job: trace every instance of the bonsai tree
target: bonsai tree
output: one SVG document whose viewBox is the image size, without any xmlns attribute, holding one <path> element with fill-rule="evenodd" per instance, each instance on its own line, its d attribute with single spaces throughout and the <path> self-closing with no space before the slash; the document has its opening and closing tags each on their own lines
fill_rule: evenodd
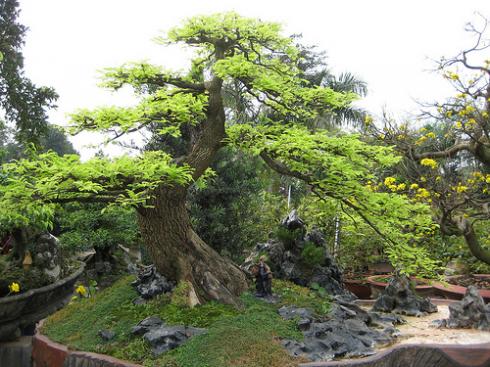
<svg viewBox="0 0 490 367">
<path fill-rule="evenodd" d="M 332 198 L 341 202 L 344 210 L 357 213 L 380 233 L 386 229 L 385 237 L 394 255 L 399 257 L 396 248 L 409 245 L 405 237 L 397 234 L 408 220 L 422 226 L 430 219 L 424 205 L 413 206 L 405 197 L 394 194 L 374 193 L 366 187 L 366 181 L 373 177 L 374 168 L 392 165 L 399 160 L 389 147 L 371 146 L 360 141 L 356 135 L 330 134 L 320 130 L 312 133 L 302 125 L 321 114 L 345 108 L 356 98 L 356 94 L 337 92 L 328 87 L 315 85 L 302 78 L 301 53 L 290 37 L 283 36 L 279 24 L 241 17 L 233 12 L 191 18 L 169 32 L 166 38 L 156 39 L 163 44 L 181 44 L 195 51 L 187 72 L 177 73 L 143 62 L 132 63 L 105 70 L 103 86 L 115 90 L 127 85 L 131 86 L 141 101 L 134 107 L 103 107 L 92 110 L 80 110 L 72 115 L 71 132 L 98 131 L 110 134 L 109 141 L 134 132 L 148 130 L 163 136 L 179 137 L 181 144 L 178 149 L 148 150 L 135 157 L 124 156 L 113 159 L 97 157 L 85 162 L 72 155 L 58 156 L 53 151 L 3 166 L 0 191 L 2 225 L 36 223 L 41 226 L 49 226 L 56 205 L 69 202 L 99 202 L 134 207 L 137 212 L 141 235 L 158 270 L 170 279 L 187 281 L 191 286 L 191 293 L 201 301 L 214 300 L 237 305 L 237 296 L 247 288 L 245 276 L 235 264 L 222 257 L 202 240 L 193 230 L 186 205 L 186 200 L 190 186 L 208 174 L 210 164 L 224 145 L 231 145 L 262 158 L 271 169 L 304 180 L 320 200 Z M 252 120 L 234 124 L 234 113 L 224 104 L 223 89 L 233 84 L 241 89 L 243 96 L 257 112 Z M 425 254 L 411 254 L 410 263 L 415 264 L 415 259 L 425 259 Z"/>
</svg>

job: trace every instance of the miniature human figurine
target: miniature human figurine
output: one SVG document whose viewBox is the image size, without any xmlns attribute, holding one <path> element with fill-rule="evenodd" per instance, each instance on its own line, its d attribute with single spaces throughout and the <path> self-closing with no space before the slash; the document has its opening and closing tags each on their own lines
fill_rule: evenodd
<svg viewBox="0 0 490 367">
<path fill-rule="evenodd" d="M 257 291 L 256 296 L 259 297 L 263 297 L 272 296 L 272 273 L 269 267 L 265 262 L 265 256 L 261 255 L 259 259 L 259 263 L 256 266 L 254 270 L 254 274 L 256 278 L 256 289 Z"/>
</svg>

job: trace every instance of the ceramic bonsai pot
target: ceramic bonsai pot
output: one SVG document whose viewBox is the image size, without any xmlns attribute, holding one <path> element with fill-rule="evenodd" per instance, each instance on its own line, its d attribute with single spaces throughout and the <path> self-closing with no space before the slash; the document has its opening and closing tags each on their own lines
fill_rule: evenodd
<svg viewBox="0 0 490 367">
<path fill-rule="evenodd" d="M 0 298 L 0 340 L 8 340 L 13 339 L 20 335 L 22 330 L 33 329 L 33 325 L 40 320 L 64 306 L 70 299 L 73 293 L 75 283 L 84 270 L 85 264 L 82 262 L 80 268 L 70 275 L 52 284 L 36 289 L 32 289 L 18 295 L 5 297 Z"/>
<path fill-rule="evenodd" d="M 467 288 L 463 286 L 447 283 L 435 282 L 433 285 L 437 296 L 443 298 L 457 300 L 461 300 L 466 292 Z M 490 303 L 490 289 L 479 289 L 480 294 L 486 303 Z M 479 278 L 490 280 L 490 274 L 475 274 L 472 276 Z M 445 277 L 447 280 L 456 279 L 461 276 L 458 275 Z"/>
<path fill-rule="evenodd" d="M 367 278 L 368 283 L 370 284 L 372 293 L 371 296 L 373 298 L 377 298 L 380 294 L 388 285 L 388 281 L 385 281 L 386 275 L 375 275 Z M 410 278 L 418 283 L 415 288 L 417 294 L 422 297 L 432 297 L 435 295 L 435 291 L 433 285 L 428 283 L 429 281 L 422 279 L 414 278 Z"/>
<path fill-rule="evenodd" d="M 344 279 L 343 281 L 346 288 L 360 299 L 370 299 L 371 297 L 371 287 L 367 280 L 365 279 Z"/>
</svg>

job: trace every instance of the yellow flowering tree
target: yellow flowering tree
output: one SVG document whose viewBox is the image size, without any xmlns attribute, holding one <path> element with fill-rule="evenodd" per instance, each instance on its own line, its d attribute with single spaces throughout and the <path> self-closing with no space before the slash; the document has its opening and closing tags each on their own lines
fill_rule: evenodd
<svg viewBox="0 0 490 367">
<path fill-rule="evenodd" d="M 490 226 L 490 59 L 479 63 L 474 62 L 490 45 L 485 38 L 484 30 L 488 22 L 485 18 L 482 31 L 470 24 L 467 29 L 475 35 L 476 41 L 474 45 L 451 58 L 442 58 L 438 65 L 443 77 L 453 86 L 455 94 L 444 102 L 426 106 L 420 117 L 427 123 L 423 128 L 417 128 L 412 124 L 398 124 L 385 116 L 382 128 L 373 123 L 364 129 L 375 139 L 397 147 L 395 148 L 406 157 L 398 172 L 406 179 L 409 189 L 406 193 L 417 200 L 431 204 L 443 235 L 455 235 L 463 237 L 471 253 L 486 264 L 490 264 L 490 240 L 481 229 Z M 402 191 L 395 182 L 388 182 L 387 188 L 393 191 Z"/>
</svg>

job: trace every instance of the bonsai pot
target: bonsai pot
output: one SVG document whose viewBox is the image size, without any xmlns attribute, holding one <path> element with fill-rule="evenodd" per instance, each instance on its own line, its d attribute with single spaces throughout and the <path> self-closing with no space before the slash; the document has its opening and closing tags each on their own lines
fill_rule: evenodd
<svg viewBox="0 0 490 367">
<path fill-rule="evenodd" d="M 367 280 L 365 279 L 344 279 L 344 285 L 348 290 L 354 294 L 360 299 L 370 299 L 371 297 L 371 287 Z"/>
<path fill-rule="evenodd" d="M 378 262 L 371 264 L 368 266 L 369 272 L 376 274 L 390 274 L 394 272 L 395 270 L 393 266 L 389 262 L 385 261 L 378 261 Z"/>
<path fill-rule="evenodd" d="M 435 282 L 433 285 L 437 296 L 443 298 L 457 300 L 461 300 L 466 292 L 467 288 L 463 286 L 447 283 Z M 479 289 L 479 292 L 485 302 L 486 303 L 490 303 L 490 289 Z M 472 276 L 479 278 L 490 280 L 490 274 L 475 274 Z M 445 277 L 447 280 L 456 279 L 462 276 L 459 275 Z"/>
<path fill-rule="evenodd" d="M 375 275 L 367 278 L 367 280 L 371 287 L 372 294 L 372 298 L 377 298 L 381 293 L 388 285 L 388 281 L 385 281 L 386 275 Z M 428 280 L 411 277 L 411 280 L 416 282 L 415 290 L 416 294 L 422 297 L 431 297 L 435 295 L 435 291 L 433 286 L 426 281 Z"/>
<path fill-rule="evenodd" d="M 36 289 L 32 289 L 18 295 L 5 297 L 0 298 L 0 340 L 7 340 L 14 339 L 20 335 L 22 331 L 33 329 L 33 325 L 40 320 L 64 306 L 70 299 L 73 293 L 75 283 L 84 270 L 85 264 L 82 262 L 80 268 L 72 274 L 52 284 Z"/>
</svg>

